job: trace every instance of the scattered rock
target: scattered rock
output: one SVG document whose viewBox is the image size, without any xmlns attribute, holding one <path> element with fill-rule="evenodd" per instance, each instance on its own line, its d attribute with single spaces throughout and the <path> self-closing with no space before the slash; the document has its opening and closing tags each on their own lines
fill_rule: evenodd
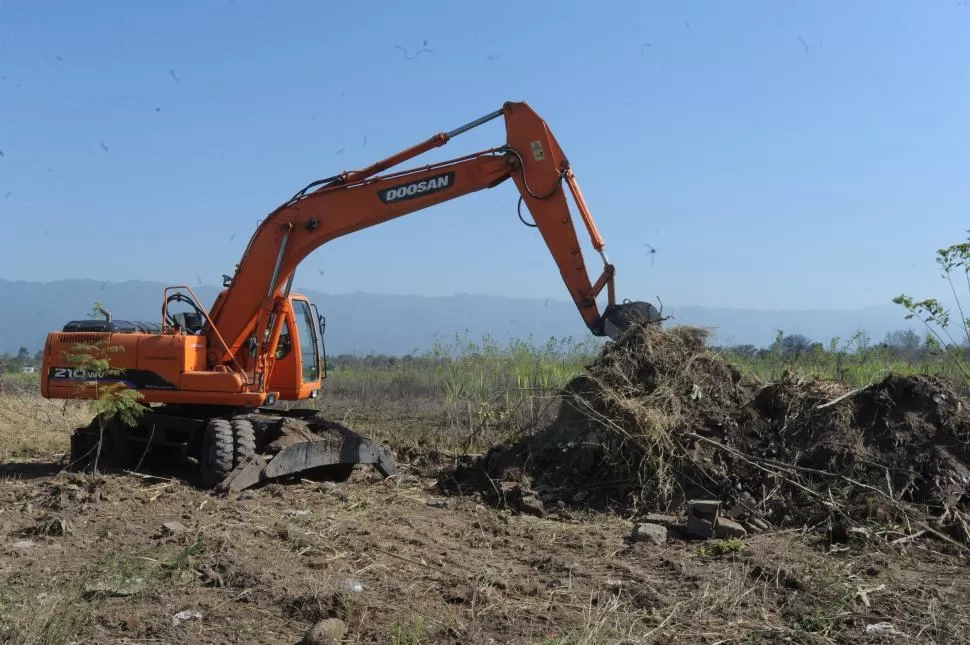
<svg viewBox="0 0 970 645">
<path fill-rule="evenodd" d="M 16 549 L 27 549 L 32 548 L 36 545 L 33 541 L 29 540 L 19 540 L 21 541 L 14 542 L 12 546 Z"/>
<path fill-rule="evenodd" d="M 720 539 L 737 538 L 744 538 L 747 534 L 746 529 L 740 524 L 732 520 L 724 518 L 719 518 L 715 526 L 714 531 L 715 537 Z"/>
<path fill-rule="evenodd" d="M 346 631 L 346 627 L 342 620 L 335 618 L 329 618 L 316 622 L 306 634 L 302 642 L 305 645 L 339 645 L 342 641 Z"/>
<path fill-rule="evenodd" d="M 647 522 L 642 522 L 635 525 L 633 531 L 631 538 L 634 542 L 648 542 L 659 545 L 664 544 L 668 536 L 666 527 L 659 524 L 655 524 Z"/>
<path fill-rule="evenodd" d="M 450 506 L 447 500 L 440 499 L 438 500 L 428 500 L 426 503 L 427 506 L 435 508 L 446 509 Z"/>
<path fill-rule="evenodd" d="M 292 509 L 286 511 L 285 515 L 289 517 L 297 517 L 306 516 L 310 514 L 309 510 L 302 509 L 298 510 Z"/>
<path fill-rule="evenodd" d="M 201 613 L 195 610 L 185 610 L 179 612 L 172 616 L 171 622 L 173 626 L 177 626 L 186 621 L 193 620 L 201 620 L 202 616 Z"/>
<path fill-rule="evenodd" d="M 175 535 L 187 532 L 187 528 L 179 522 L 175 521 L 163 522 L 163 528 L 169 533 Z"/>
<path fill-rule="evenodd" d="M 651 513 L 642 518 L 643 522 L 662 525 L 668 528 L 673 528 L 683 524 L 683 519 L 675 516 L 662 514 Z"/>
<path fill-rule="evenodd" d="M 688 504 L 686 529 L 689 534 L 701 538 L 707 539 L 714 536 L 715 526 L 720 505 L 720 502 L 716 500 L 691 500 Z"/>
<path fill-rule="evenodd" d="M 359 581 L 351 579 L 343 580 L 342 587 L 345 591 L 349 591 L 355 593 L 361 593 L 365 590 L 363 584 Z"/>
</svg>

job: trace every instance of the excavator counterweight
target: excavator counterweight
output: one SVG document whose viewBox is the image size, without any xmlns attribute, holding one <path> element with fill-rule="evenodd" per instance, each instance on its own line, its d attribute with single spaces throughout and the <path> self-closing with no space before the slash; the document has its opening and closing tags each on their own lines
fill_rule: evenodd
<svg viewBox="0 0 970 645">
<path fill-rule="evenodd" d="M 233 274 L 224 276 L 223 289 L 208 310 L 187 285 L 165 289 L 161 323 L 116 322 L 103 309 L 104 320 L 73 321 L 47 336 L 43 362 L 42 395 L 56 399 L 95 399 L 118 387 L 135 390 L 149 408 L 133 422 L 101 414 L 72 437 L 72 462 L 87 463 L 93 453 L 105 465 L 128 464 L 137 453 L 173 451 L 198 462 L 198 479 L 204 487 L 234 492 L 267 480 L 302 473 L 319 473 L 338 480 L 349 476 L 355 464 L 370 464 L 387 477 L 396 471 L 391 451 L 344 426 L 324 419 L 316 409 L 283 410 L 279 402 L 317 399 L 327 372 L 324 344 L 325 319 L 307 297 L 292 291 L 296 269 L 309 254 L 333 239 L 512 180 L 519 193 L 519 217 L 539 232 L 585 325 L 593 335 L 615 337 L 638 319 L 659 324 L 659 312 L 646 302 L 616 302 L 614 266 L 607 259 L 604 242 L 567 158 L 545 122 L 526 103 L 506 102 L 501 109 L 363 168 L 312 182 L 265 217 L 254 232 Z M 392 171 L 396 166 L 441 145 L 466 131 L 504 116 L 507 139 L 503 145 L 450 160 L 411 169 Z M 589 274 L 566 198 L 570 194 L 603 268 L 594 281 Z M 608 302 L 601 312 L 597 299 L 605 288 Z M 532 224 L 524 220 L 522 205 L 531 213 Z"/>
</svg>

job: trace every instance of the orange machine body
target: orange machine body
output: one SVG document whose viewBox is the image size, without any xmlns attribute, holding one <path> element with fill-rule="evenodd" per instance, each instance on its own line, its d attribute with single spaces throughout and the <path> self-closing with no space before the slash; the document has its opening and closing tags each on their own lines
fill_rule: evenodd
<svg viewBox="0 0 970 645">
<path fill-rule="evenodd" d="M 104 385 L 120 383 L 141 393 L 143 403 L 155 403 L 236 407 L 256 407 L 275 400 L 302 400 L 316 397 L 321 387 L 323 375 L 322 335 L 315 306 L 300 294 L 291 294 L 288 299 L 275 353 L 270 360 L 275 364 L 268 385 L 261 389 L 248 381 L 245 372 L 218 365 L 213 370 L 206 367 L 207 337 L 161 326 L 158 333 L 103 331 L 61 331 L 48 334 L 43 359 L 41 388 L 43 397 L 55 399 L 94 399 Z M 104 371 L 90 361 L 78 359 L 82 355 L 106 358 L 111 365 Z"/>
</svg>

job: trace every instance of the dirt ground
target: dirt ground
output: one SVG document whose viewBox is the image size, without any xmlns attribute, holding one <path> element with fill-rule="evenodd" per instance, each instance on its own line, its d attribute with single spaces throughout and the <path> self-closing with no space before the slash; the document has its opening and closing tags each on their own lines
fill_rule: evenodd
<svg viewBox="0 0 970 645">
<path fill-rule="evenodd" d="M 235 501 L 202 491 L 184 481 L 121 473 L 96 476 L 61 472 L 53 457 L 7 458 L 0 471 L 0 643 L 297 643 L 315 620 L 331 616 L 347 621 L 346 643 L 814 643 L 967 642 L 969 581 L 964 558 L 922 538 L 895 544 L 876 535 L 854 534 L 846 543 L 832 544 L 824 532 L 780 531 L 749 535 L 738 543 L 714 543 L 672 535 L 664 545 L 630 541 L 634 517 L 552 508 L 543 518 L 488 506 L 476 497 L 445 496 L 438 482 L 459 464 L 446 456 L 414 454 L 395 479 L 384 481 L 364 467 L 348 482 L 333 485 L 307 481 L 265 486 Z M 199 615 L 174 625 L 173 617 L 189 610 Z"/>
<path fill-rule="evenodd" d="M 361 409 L 357 402 L 324 401 L 327 414 L 394 448 L 400 472 L 385 480 L 366 466 L 340 484 L 302 479 L 255 488 L 235 500 L 198 489 L 185 471 L 72 473 L 62 470 L 70 430 L 87 420 L 79 406 L 41 400 L 35 393 L 0 394 L 0 644 L 123 643 L 299 643 L 313 623 L 330 617 L 343 620 L 345 644 L 525 644 L 970 643 L 970 577 L 966 576 L 969 406 L 942 381 L 890 378 L 853 393 L 831 384 L 790 380 L 764 385 L 744 382 L 690 335 L 646 335 L 615 345 L 592 370 L 583 397 L 552 411 L 547 429 L 477 456 L 457 456 L 441 451 L 457 443 L 432 407 Z M 682 512 L 684 497 L 712 495 L 746 530 L 739 538 L 697 539 L 658 517 L 646 532 L 636 528 L 650 511 Z"/>
</svg>

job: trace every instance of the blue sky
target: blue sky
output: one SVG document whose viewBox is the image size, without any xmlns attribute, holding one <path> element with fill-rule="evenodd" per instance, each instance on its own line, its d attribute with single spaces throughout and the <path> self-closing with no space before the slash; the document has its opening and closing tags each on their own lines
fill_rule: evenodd
<svg viewBox="0 0 970 645">
<path fill-rule="evenodd" d="M 0 0 L 0 215 L 3 226 L 0 277 L 21 281 L 79 277 L 215 283 L 235 265 L 257 221 L 309 181 L 362 166 L 499 107 L 506 100 L 526 100 L 545 118 L 569 157 L 617 268 L 619 296 L 678 304 L 766 308 L 851 307 L 885 304 L 901 290 L 916 296 L 945 295 L 933 258 L 936 248 L 962 240 L 970 220 L 970 6 L 959 0 L 837 2 L 779 1 L 616 2 L 366 3 L 212 1 L 151 3 Z M 298 272 L 298 284 L 334 294 L 355 291 L 439 295 L 466 292 L 565 299 L 566 291 L 537 233 L 517 221 L 515 187 L 510 183 L 336 240 L 315 252 Z M 502 121 L 494 121 L 420 160 L 449 159 L 505 142 Z"/>
</svg>

